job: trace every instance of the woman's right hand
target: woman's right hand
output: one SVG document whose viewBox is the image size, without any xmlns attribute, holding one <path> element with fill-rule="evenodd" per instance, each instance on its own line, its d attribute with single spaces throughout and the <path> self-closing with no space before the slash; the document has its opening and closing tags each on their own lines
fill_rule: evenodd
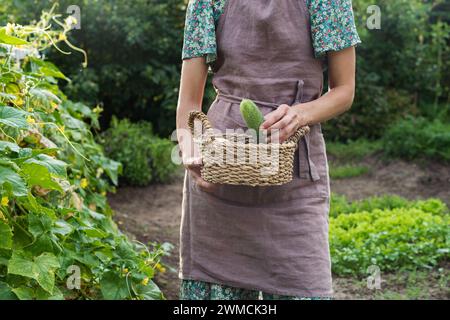
<svg viewBox="0 0 450 320">
<path fill-rule="evenodd" d="M 194 157 L 184 158 L 183 156 L 183 163 L 188 172 L 191 176 L 193 179 L 193 183 L 195 183 L 199 188 L 201 190 L 205 192 L 213 192 L 217 187 L 217 185 L 215 184 L 210 183 L 204 180 L 201 176 L 201 169 L 202 161 L 201 157 Z"/>
</svg>

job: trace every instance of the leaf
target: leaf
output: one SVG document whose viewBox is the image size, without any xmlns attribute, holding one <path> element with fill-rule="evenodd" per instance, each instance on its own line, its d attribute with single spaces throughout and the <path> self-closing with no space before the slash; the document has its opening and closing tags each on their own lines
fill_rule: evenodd
<svg viewBox="0 0 450 320">
<path fill-rule="evenodd" d="M 16 296 L 10 287 L 6 283 L 2 282 L 0 282 L 0 299 L 1 301 L 6 300 L 17 300 L 17 298 Z"/>
<path fill-rule="evenodd" d="M 62 236 L 66 236 L 71 233 L 74 229 L 71 224 L 70 224 L 63 220 L 59 220 L 54 223 L 54 227 L 52 228 L 52 232 L 56 234 L 58 234 Z"/>
<path fill-rule="evenodd" d="M 6 34 L 6 30 L 7 29 L 3 28 L 1 29 L 0 30 L 0 43 L 2 43 L 10 45 L 26 45 L 30 43 L 22 39 L 12 36 Z"/>
<path fill-rule="evenodd" d="M 122 164 L 119 162 L 114 161 L 110 159 L 107 159 L 102 165 L 109 178 L 110 178 L 114 185 L 118 186 L 118 176 L 122 171 Z"/>
<path fill-rule="evenodd" d="M 59 177 L 63 177 L 63 178 L 67 177 L 66 169 L 68 164 L 64 162 L 56 159 L 45 154 L 40 154 L 33 158 L 28 160 L 24 163 L 33 163 L 46 167 L 49 171 L 52 174 Z"/>
<path fill-rule="evenodd" d="M 12 289 L 12 292 L 16 295 L 18 299 L 23 300 L 33 300 L 34 296 L 34 291 L 33 289 L 29 287 L 22 286 L 17 288 Z"/>
<path fill-rule="evenodd" d="M 150 280 L 148 284 L 144 286 L 145 285 L 138 285 L 133 288 L 135 288 L 135 292 L 140 295 L 146 300 L 159 300 L 163 299 L 163 295 L 161 291 L 157 285 L 152 281 Z"/>
<path fill-rule="evenodd" d="M 7 266 L 10 258 L 11 256 L 11 251 L 8 249 L 0 249 L 0 266 Z"/>
<path fill-rule="evenodd" d="M 100 286 L 103 297 L 107 300 L 122 300 L 130 297 L 129 294 L 128 286 L 126 282 L 126 278 L 121 276 L 111 270 L 110 272 L 105 273 L 100 281 Z"/>
<path fill-rule="evenodd" d="M 43 215 L 29 214 L 28 217 L 29 226 L 28 229 L 33 236 L 37 237 L 51 230 L 53 223 L 52 219 L 48 216 L 47 215 Z"/>
<path fill-rule="evenodd" d="M 52 63 L 48 61 L 43 61 L 33 57 L 30 60 L 33 65 L 33 68 L 35 72 L 39 72 L 46 76 L 63 79 L 69 81 L 69 79 Z"/>
<path fill-rule="evenodd" d="M 1 220 L 0 221 L 0 248 L 5 249 L 11 249 L 12 245 L 12 236 L 13 236 L 11 228 L 6 223 Z"/>
<path fill-rule="evenodd" d="M 26 120 L 26 112 L 16 108 L 5 106 L 0 106 L 0 123 L 4 124 L 4 125 L 16 128 L 23 129 L 28 128 L 28 124 Z"/>
<path fill-rule="evenodd" d="M 35 265 L 31 258 L 27 256 L 21 251 L 15 250 L 12 254 L 11 258 L 8 265 L 8 274 L 13 274 L 22 276 L 34 279 L 36 279 L 38 275 L 36 269 Z"/>
<path fill-rule="evenodd" d="M 21 151 L 21 147 L 14 143 L 7 141 L 0 141 L 0 152 L 11 151 L 17 153 L 18 153 Z"/>
<path fill-rule="evenodd" d="M 15 250 L 13 253 L 8 266 L 8 274 L 13 274 L 18 275 L 36 280 L 41 287 L 51 295 L 53 292 L 55 277 L 54 270 L 60 267 L 59 261 L 57 259 L 52 253 L 44 253 L 34 259 L 27 255 L 22 251 Z"/>
<path fill-rule="evenodd" d="M 52 180 L 48 167 L 35 163 L 25 163 L 22 168 L 23 172 L 27 177 L 27 181 L 30 186 L 40 186 L 47 189 L 56 190 L 62 192 L 62 188 L 59 184 Z"/>
<path fill-rule="evenodd" d="M 55 269 L 59 268 L 60 266 L 58 259 L 52 254 L 48 253 L 44 253 L 35 259 L 35 264 L 38 271 L 38 275 L 36 279 L 43 289 L 52 294 L 53 292 L 55 277 L 54 273 Z"/>
<path fill-rule="evenodd" d="M 12 292 L 17 296 L 14 296 L 14 298 L 18 298 L 21 300 L 63 300 L 64 298 L 61 292 L 58 288 L 55 287 L 54 290 L 53 294 L 51 294 L 39 287 L 35 288 L 28 287 L 24 286 L 22 286 L 12 289 Z"/>
<path fill-rule="evenodd" d="M 12 194 L 18 197 L 25 196 L 26 196 L 28 192 L 27 189 L 26 185 L 22 178 L 13 170 L 7 167 L 0 166 L 0 186 L 5 186 L 5 185 L 11 188 L 11 190 Z"/>
<path fill-rule="evenodd" d="M 82 227 L 84 228 L 81 228 L 88 237 L 97 238 L 104 238 L 108 236 L 108 234 L 100 229 L 87 227 Z"/>
<path fill-rule="evenodd" d="M 35 292 L 35 296 L 37 300 L 64 300 L 64 297 L 61 291 L 56 287 L 54 287 L 52 295 L 40 288 L 37 288 Z"/>
<path fill-rule="evenodd" d="M 53 101 L 57 103 L 61 103 L 61 99 L 51 92 L 49 90 L 37 88 L 35 88 L 30 90 L 30 94 L 34 97 L 32 98 L 36 98 L 42 101 Z"/>
</svg>

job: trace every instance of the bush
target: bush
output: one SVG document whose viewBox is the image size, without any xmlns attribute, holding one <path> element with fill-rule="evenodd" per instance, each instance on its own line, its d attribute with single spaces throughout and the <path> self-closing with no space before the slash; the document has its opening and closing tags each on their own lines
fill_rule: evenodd
<svg viewBox="0 0 450 320">
<path fill-rule="evenodd" d="M 128 119 L 118 120 L 114 116 L 109 129 L 102 133 L 102 142 L 105 147 L 106 154 L 113 159 L 122 163 L 123 167 L 123 179 L 125 183 L 136 186 L 146 186 L 153 182 L 164 182 L 168 181 L 174 172 L 176 167 L 171 158 L 174 145 L 170 140 L 158 138 L 154 134 L 150 123 L 142 121 L 138 123 L 132 123 Z"/>
<path fill-rule="evenodd" d="M 370 172 L 370 168 L 366 166 L 350 165 L 346 165 L 340 166 L 330 165 L 330 170 L 329 174 L 332 179 L 343 179 L 361 176 Z"/>
<path fill-rule="evenodd" d="M 376 265 L 383 271 L 395 271 L 399 269 L 411 270 L 432 268 L 449 256 L 448 241 L 450 236 L 448 208 L 441 202 L 437 200 L 410 202 L 405 207 L 385 208 L 375 208 L 380 206 L 380 201 L 373 205 L 367 203 L 361 206 L 369 209 L 357 211 L 362 204 L 354 206 L 345 214 L 334 214 L 330 219 L 330 248 L 332 260 L 333 272 L 339 275 L 347 275 L 351 274 L 361 276 L 367 275 L 367 268 L 372 265 Z M 396 206 L 401 203 L 395 200 Z"/>
<path fill-rule="evenodd" d="M 443 103 L 448 101 L 450 89 L 449 75 L 450 67 L 449 25 L 435 20 L 430 23 L 434 3 L 418 0 L 380 0 L 375 4 L 381 8 L 381 30 L 369 30 L 365 24 L 369 16 L 367 9 L 374 2 L 367 0 L 354 0 L 353 5 L 358 29 L 362 42 L 358 47 L 357 80 L 355 101 L 350 111 L 324 125 L 324 132 L 329 140 L 338 140 L 342 141 L 364 137 L 372 139 L 380 138 L 388 126 L 408 114 L 418 115 L 421 111 L 421 105 Z M 442 16 L 450 16 L 447 10 Z"/>
<path fill-rule="evenodd" d="M 61 45 L 71 27 L 70 21 L 65 21 L 63 30 L 51 30 L 50 23 L 56 17 L 51 13 L 45 13 L 37 26 L 9 25 L 0 29 L 0 170 L 0 299 L 161 299 L 162 295 L 158 287 L 151 280 L 162 253 L 160 249 L 150 252 L 146 246 L 132 242 L 119 231 L 112 218 L 112 211 L 107 202 L 106 193 L 114 190 L 120 170 L 120 164 L 106 157 L 100 145 L 94 141 L 93 129 L 98 129 L 99 108 L 92 109 L 82 104 L 69 101 L 58 87 L 58 82 L 67 80 L 66 76 L 52 63 L 43 59 L 42 51 L 53 44 Z M 74 290 L 67 289 L 67 283 L 77 272 L 81 274 L 81 288 Z"/>
<path fill-rule="evenodd" d="M 339 141 L 354 140 L 362 138 L 371 139 L 377 139 L 381 137 L 388 126 L 406 114 L 417 113 L 416 109 L 412 105 L 411 95 L 404 91 L 398 90 L 388 90 L 379 85 L 371 84 L 369 79 L 359 79 L 356 90 L 356 97 L 351 109 L 338 117 L 324 123 L 324 134 L 329 141 Z"/>
<path fill-rule="evenodd" d="M 366 211 L 370 212 L 376 209 L 380 209 L 384 210 L 386 209 L 390 210 L 398 208 L 415 208 L 438 215 L 448 213 L 448 208 L 440 199 L 429 199 L 425 201 L 424 200 L 410 201 L 402 197 L 394 195 L 389 195 L 370 197 L 369 198 L 357 201 L 349 202 L 345 196 L 333 194 L 331 200 L 330 216 L 335 217 L 341 214 L 358 213 L 356 212 Z"/>
<path fill-rule="evenodd" d="M 366 139 L 359 139 L 354 141 L 347 141 L 346 143 L 338 142 L 328 142 L 326 146 L 327 153 L 341 161 L 356 161 L 361 160 L 365 157 L 374 153 L 381 150 L 381 143 L 378 141 L 370 141 Z"/>
<path fill-rule="evenodd" d="M 450 161 L 450 124 L 444 123 L 437 119 L 431 121 L 424 118 L 415 118 L 409 117 L 392 125 L 387 131 L 383 139 L 383 146 L 385 154 L 390 157 L 396 157 L 411 160 L 422 158 L 426 158 L 445 161 Z"/>
</svg>

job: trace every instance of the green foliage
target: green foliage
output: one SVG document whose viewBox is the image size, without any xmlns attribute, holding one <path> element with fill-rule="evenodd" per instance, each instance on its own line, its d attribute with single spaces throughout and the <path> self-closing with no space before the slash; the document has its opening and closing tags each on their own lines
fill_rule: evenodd
<svg viewBox="0 0 450 320">
<path fill-rule="evenodd" d="M 361 160 L 365 157 L 374 153 L 380 150 L 382 146 L 380 141 L 370 141 L 366 139 L 360 139 L 352 141 L 347 141 L 346 143 L 330 141 L 332 142 L 327 143 L 327 153 L 332 156 L 342 161 L 356 161 Z"/>
<path fill-rule="evenodd" d="M 363 175 L 368 173 L 370 170 L 367 166 L 359 165 L 344 165 L 340 166 L 330 165 L 330 169 L 329 173 L 331 178 L 334 179 L 342 179 L 355 177 Z"/>
<path fill-rule="evenodd" d="M 81 9 L 81 29 L 73 31 L 69 36 L 73 43 L 87 50 L 90 56 L 90 62 L 87 69 L 80 72 L 78 56 L 61 57 L 52 50 L 48 55 L 61 67 L 64 72 L 70 75 L 73 81 L 65 91 L 70 98 L 75 98 L 92 105 L 103 103 L 105 110 L 102 120 L 104 125 L 108 125 L 113 114 L 120 118 L 128 118 L 133 121 L 144 120 L 150 121 L 159 134 L 167 136 L 175 129 L 175 112 L 177 103 L 186 1 L 174 0 L 118 0 L 114 1 L 70 0 L 47 1 L 37 0 L 19 1 L 7 8 L 8 12 L 14 12 L 15 19 L 28 21 L 38 16 L 42 10 L 50 7 L 52 3 L 59 2 L 58 11 L 64 14 L 70 5 L 78 5 Z"/>
<path fill-rule="evenodd" d="M 50 21 L 60 21 L 51 13 L 44 13 L 38 24 L 29 26 L 9 25 L 0 29 L 0 44 L 11 44 L 0 52 L 0 299 L 90 299 L 109 298 L 132 299 L 151 299 L 162 298 L 162 294 L 151 280 L 160 256 L 149 251 L 144 245 L 132 242 L 120 232 L 112 219 L 112 211 L 107 202 L 106 193 L 114 191 L 121 168 L 120 164 L 106 157 L 101 146 L 95 142 L 93 131 L 98 129 L 99 108 L 92 109 L 81 103 L 75 103 L 67 99 L 58 86 L 58 81 L 67 81 L 66 76 L 53 64 L 43 58 L 42 52 L 52 45 L 62 45 L 71 26 L 70 21 L 60 22 L 61 30 L 50 29 Z M 81 286 L 80 290 L 69 290 L 66 284 L 74 274 L 73 268 L 80 270 Z"/>
<path fill-rule="evenodd" d="M 123 164 L 123 180 L 130 185 L 145 186 L 153 182 L 165 182 L 170 179 L 176 168 L 171 158 L 174 145 L 170 140 L 156 137 L 153 132 L 152 125 L 147 122 L 132 123 L 127 119 L 119 120 L 114 117 L 112 121 L 109 129 L 102 133 L 102 142 L 105 147 L 105 151 L 107 155 Z"/>
<path fill-rule="evenodd" d="M 390 157 L 397 157 L 411 160 L 421 158 L 435 159 L 437 160 L 450 161 L 450 124 L 444 123 L 437 119 L 431 121 L 425 118 L 415 118 L 409 117 L 396 123 L 388 129 L 383 139 L 383 148 L 386 155 Z"/>
<path fill-rule="evenodd" d="M 381 8 L 381 30 L 369 30 L 366 25 L 367 20 L 371 14 L 367 12 L 367 7 L 374 4 L 368 0 L 354 0 L 353 5 L 358 29 L 362 42 L 358 48 L 356 98 L 351 110 L 339 117 L 325 124 L 324 131 L 329 139 L 344 141 L 364 137 L 372 139 L 381 137 L 388 126 L 400 119 L 405 115 L 418 114 L 423 110 L 422 105 L 444 103 L 449 102 L 450 84 L 450 49 L 449 42 L 450 28 L 448 24 L 436 21 L 430 22 L 434 3 L 418 0 L 380 0 L 375 4 Z"/>
<path fill-rule="evenodd" d="M 335 207 L 330 219 L 330 247 L 334 273 L 341 275 L 352 274 L 361 276 L 367 274 L 367 268 L 372 265 L 376 265 L 383 271 L 393 271 L 401 268 L 406 270 L 425 269 L 435 266 L 441 261 L 448 259 L 448 248 L 450 216 L 448 214 L 448 209 L 441 201 L 433 199 L 425 201 L 406 202 L 400 198 L 377 198 L 346 205 L 343 198 L 337 198 L 331 205 Z"/>
<path fill-rule="evenodd" d="M 388 195 L 372 197 L 357 201 L 349 202 L 345 196 L 333 194 L 331 200 L 330 216 L 335 217 L 342 214 L 356 213 L 362 211 L 372 211 L 376 209 L 386 209 L 390 210 L 398 208 L 416 208 L 437 215 L 448 213 L 448 208 L 441 200 L 437 199 L 410 201 L 402 197 L 394 195 Z"/>
</svg>

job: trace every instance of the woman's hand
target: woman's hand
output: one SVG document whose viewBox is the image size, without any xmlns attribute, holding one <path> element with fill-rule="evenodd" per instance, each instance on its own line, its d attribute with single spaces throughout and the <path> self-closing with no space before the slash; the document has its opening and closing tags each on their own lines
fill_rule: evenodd
<svg viewBox="0 0 450 320">
<path fill-rule="evenodd" d="M 280 143 L 284 141 L 295 133 L 298 128 L 307 125 L 312 125 L 330 120 L 348 110 L 351 106 L 353 102 L 355 91 L 355 74 L 356 62 L 355 47 L 350 47 L 337 52 L 332 51 L 328 52 L 328 69 L 329 91 L 316 100 L 301 103 L 290 107 L 286 105 L 282 105 L 276 110 L 265 116 L 266 120 L 260 128 L 269 130 L 268 135 L 274 135 L 270 130 L 276 129 L 272 142 L 276 142 L 276 133 L 279 129 L 280 137 Z"/>
<path fill-rule="evenodd" d="M 291 107 L 285 104 L 283 104 L 274 111 L 270 113 L 265 116 L 265 122 L 261 126 L 261 130 L 267 130 L 267 143 L 282 143 L 292 136 L 301 127 L 307 125 L 306 121 L 301 115 L 298 111 L 296 111 Z"/>
<path fill-rule="evenodd" d="M 201 171 L 200 173 L 202 162 L 202 161 L 200 157 L 192 157 L 188 159 L 183 158 L 183 163 L 185 167 L 186 168 L 193 179 L 193 181 L 200 189 L 201 190 L 205 192 L 212 192 L 216 189 L 217 185 L 215 184 L 210 183 L 204 180 L 201 176 Z"/>
</svg>

